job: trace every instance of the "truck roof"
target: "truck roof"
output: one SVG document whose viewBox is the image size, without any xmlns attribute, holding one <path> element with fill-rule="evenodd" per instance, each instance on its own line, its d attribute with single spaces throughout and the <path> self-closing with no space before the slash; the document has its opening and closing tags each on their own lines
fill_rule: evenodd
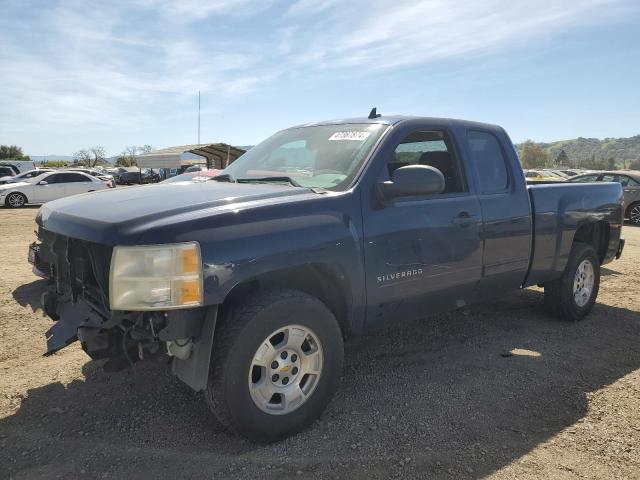
<svg viewBox="0 0 640 480">
<path fill-rule="evenodd" d="M 299 128 L 311 126 L 346 124 L 380 124 L 393 125 L 405 122 L 444 124 L 451 126 L 460 126 L 470 128 L 482 128 L 492 130 L 498 129 L 503 130 L 500 126 L 492 124 L 459 119 L 434 117 L 397 115 L 383 115 L 376 118 L 362 117 L 328 120 L 297 125 L 291 128 Z"/>
</svg>

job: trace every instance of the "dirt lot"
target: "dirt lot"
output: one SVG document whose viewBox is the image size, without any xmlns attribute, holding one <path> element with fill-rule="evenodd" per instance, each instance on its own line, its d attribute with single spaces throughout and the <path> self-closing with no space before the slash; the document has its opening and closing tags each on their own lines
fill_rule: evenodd
<svg viewBox="0 0 640 480">
<path fill-rule="evenodd" d="M 35 207 L 18 211 L 0 209 L 0 478 L 306 478 L 491 478 L 495 479 L 582 478 L 640 478 L 640 285 L 637 267 L 640 260 L 640 228 L 624 227 L 627 246 L 623 259 L 605 267 L 598 305 L 585 321 L 578 324 L 558 322 L 546 315 L 539 290 L 526 290 L 487 305 L 419 321 L 402 323 L 348 343 L 342 387 L 325 413 L 312 429 L 278 444 L 260 447 L 221 430 L 212 420 L 202 399 L 172 377 L 164 360 L 139 365 L 133 370 L 108 376 L 75 345 L 47 358 L 41 356 L 45 346 L 43 334 L 52 324 L 37 307 L 44 283 L 33 276 L 26 261 L 27 246 L 33 239 Z"/>
</svg>

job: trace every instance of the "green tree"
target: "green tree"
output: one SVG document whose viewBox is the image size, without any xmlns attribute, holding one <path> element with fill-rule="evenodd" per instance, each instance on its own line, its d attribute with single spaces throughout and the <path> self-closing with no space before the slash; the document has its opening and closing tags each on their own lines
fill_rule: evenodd
<svg viewBox="0 0 640 480">
<path fill-rule="evenodd" d="M 45 167 L 54 167 L 52 168 L 59 167 L 66 167 L 68 164 L 68 162 L 61 160 L 49 160 L 45 162 L 42 162 L 42 166 Z"/>
<path fill-rule="evenodd" d="M 562 149 L 557 156 L 555 160 L 556 165 L 559 166 L 565 166 L 569 165 L 569 161 L 568 156 L 565 150 L 563 149 Z"/>
<path fill-rule="evenodd" d="M 615 170 L 616 168 L 616 162 L 614 157 L 609 157 L 607 160 L 607 169 L 610 170 Z"/>
<path fill-rule="evenodd" d="M 137 164 L 135 157 L 133 157 L 127 156 L 123 154 L 117 158 L 115 165 L 125 167 L 136 166 Z"/>
<path fill-rule="evenodd" d="M 132 166 L 137 166 L 137 154 L 140 153 L 142 154 L 147 153 L 153 150 L 153 147 L 150 145 L 144 145 L 140 147 L 132 145 L 126 147 L 120 156 L 116 159 L 116 165 L 121 166 L 127 167 Z"/>
<path fill-rule="evenodd" d="M 539 145 L 530 140 L 526 140 L 521 146 L 520 155 L 520 160 L 524 168 L 542 168 L 549 165 L 550 157 L 547 151 L 545 150 Z"/>
<path fill-rule="evenodd" d="M 22 151 L 21 147 L 14 145 L 0 145 L 0 160 L 14 159 L 15 160 L 30 160 L 29 156 L 25 156 Z"/>
</svg>

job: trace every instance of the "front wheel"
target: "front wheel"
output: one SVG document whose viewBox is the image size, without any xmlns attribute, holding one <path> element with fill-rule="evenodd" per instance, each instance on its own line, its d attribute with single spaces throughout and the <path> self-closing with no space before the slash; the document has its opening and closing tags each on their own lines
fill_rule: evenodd
<svg viewBox="0 0 640 480">
<path fill-rule="evenodd" d="M 569 259 L 561 278 L 544 284 L 545 294 L 545 302 L 550 311 L 557 316 L 568 320 L 577 321 L 582 320 L 591 310 L 598 294 L 600 281 L 600 264 L 595 249 L 590 245 L 582 243 L 575 243 Z"/>
<path fill-rule="evenodd" d="M 6 206 L 13 208 L 20 208 L 24 206 L 27 202 L 27 198 L 23 193 L 15 192 L 8 195 L 5 201 Z"/>
<path fill-rule="evenodd" d="M 638 203 L 631 205 L 628 212 L 628 216 L 631 222 L 632 223 L 637 226 L 640 226 L 640 203 Z"/>
<path fill-rule="evenodd" d="M 320 300 L 303 292 L 278 290 L 260 293 L 248 299 L 240 309 L 224 313 L 215 336 L 211 372 L 205 396 L 210 408 L 221 423 L 254 441 L 269 442 L 280 440 L 305 429 L 321 415 L 337 387 L 342 369 L 343 345 L 341 330 L 333 314 Z"/>
</svg>

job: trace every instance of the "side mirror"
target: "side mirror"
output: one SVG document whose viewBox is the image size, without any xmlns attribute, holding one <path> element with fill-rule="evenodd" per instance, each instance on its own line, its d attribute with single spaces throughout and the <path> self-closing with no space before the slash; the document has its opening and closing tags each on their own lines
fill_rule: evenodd
<svg viewBox="0 0 640 480">
<path fill-rule="evenodd" d="M 378 190 L 385 199 L 408 196 L 421 196 L 439 194 L 443 192 L 445 187 L 445 179 L 443 174 L 437 169 L 433 167 L 424 165 L 408 165 L 397 169 L 393 172 L 391 181 L 382 182 L 378 184 Z"/>
<path fill-rule="evenodd" d="M 44 186 L 48 185 L 48 182 L 44 180 L 43 180 L 39 182 L 38 181 L 38 185 L 40 185 Z"/>
</svg>

